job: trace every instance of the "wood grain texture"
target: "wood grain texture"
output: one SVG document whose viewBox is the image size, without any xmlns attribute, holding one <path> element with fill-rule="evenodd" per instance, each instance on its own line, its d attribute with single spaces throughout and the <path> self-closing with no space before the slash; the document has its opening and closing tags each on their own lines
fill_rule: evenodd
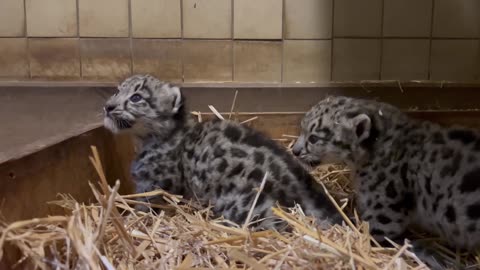
<svg viewBox="0 0 480 270">
<path fill-rule="evenodd" d="M 17 220 L 62 213 L 61 209 L 53 205 L 47 203 L 58 199 L 58 193 L 70 194 L 75 197 L 78 201 L 88 203 L 94 200 L 88 182 L 96 183 L 98 178 L 96 173 L 88 158 L 91 154 L 90 146 L 94 145 L 98 148 L 105 170 L 109 172 L 107 176 L 109 181 L 112 186 L 116 179 L 122 179 L 121 193 L 128 193 L 132 190 L 125 173 L 127 169 L 122 165 L 129 163 L 121 154 L 113 154 L 118 149 L 128 149 L 126 144 L 113 149 L 116 143 L 102 127 L 67 140 L 17 160 L 11 160 L 0 165 L 0 198 L 2 198 L 0 209 L 3 220 L 9 222 Z M 122 153 L 129 153 L 128 150 L 122 150 Z"/>
<path fill-rule="evenodd" d="M 19 159 L 10 160 L 0 165 L 0 213 L 4 221 L 10 222 L 23 219 L 63 213 L 62 209 L 46 203 L 57 199 L 57 193 L 67 193 L 75 197 L 77 201 L 87 203 L 93 201 L 93 195 L 88 185 L 89 181 L 96 183 L 97 179 L 96 173 L 88 158 L 91 153 L 90 146 L 94 145 L 98 148 L 105 171 L 110 185 L 117 179 L 121 180 L 120 194 L 133 193 L 133 184 L 130 179 L 129 174 L 130 163 L 134 156 L 134 149 L 131 137 L 127 136 L 114 136 L 102 127 L 100 127 L 43 149 Z M 244 121 L 258 117 L 247 124 L 264 133 L 273 138 L 282 138 L 282 134 L 297 135 L 299 131 L 299 124 L 304 113 L 240 113 L 231 115 L 233 120 Z M 480 129 L 480 112 L 476 111 L 418 111 L 409 113 L 412 117 L 436 122 L 445 125 L 462 125 Z M 7 269 L 17 261 L 19 254 L 14 250 L 7 247 L 5 256 L 0 263 L 0 269 Z M 210 113 L 206 113 L 201 115 L 203 120 L 210 119 L 216 116 Z M 20 265 L 21 268 L 30 268 L 25 265 Z"/>
</svg>

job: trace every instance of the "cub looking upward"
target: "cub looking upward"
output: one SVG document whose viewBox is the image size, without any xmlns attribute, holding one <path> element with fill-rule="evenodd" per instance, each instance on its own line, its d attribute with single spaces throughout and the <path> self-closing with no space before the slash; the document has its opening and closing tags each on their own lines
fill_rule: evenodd
<svg viewBox="0 0 480 270">
<path fill-rule="evenodd" d="M 253 212 L 257 222 L 254 226 L 266 228 L 278 227 L 277 221 L 272 216 L 271 208 L 277 201 L 281 206 L 292 207 L 296 203 L 300 204 L 307 215 L 314 215 L 322 226 L 326 226 L 340 221 L 340 215 L 326 196 L 322 188 L 285 149 L 253 129 L 232 122 L 215 120 L 195 124 L 186 111 L 183 97 L 179 88 L 147 75 L 133 75 L 118 86 L 119 92 L 110 98 L 105 105 L 105 126 L 113 132 L 129 131 L 140 141 L 141 147 L 138 155 L 132 165 L 131 172 L 138 192 L 145 192 L 160 188 L 172 193 L 184 195 L 186 198 L 195 199 L 204 204 L 212 203 L 215 214 L 240 224 L 244 223 L 257 192 L 255 188 L 259 187 L 265 174 L 268 172 L 266 183 Z M 148 198 L 153 201 L 159 198 Z"/>
</svg>

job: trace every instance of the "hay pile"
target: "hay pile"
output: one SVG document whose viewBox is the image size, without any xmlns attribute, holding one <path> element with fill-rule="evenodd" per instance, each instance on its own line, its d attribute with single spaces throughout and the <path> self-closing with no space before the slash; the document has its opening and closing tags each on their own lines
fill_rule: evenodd
<svg viewBox="0 0 480 270">
<path fill-rule="evenodd" d="M 4 254 L 5 246 L 17 248 L 22 255 L 17 264 L 24 266 L 26 261 L 30 269 L 225 269 L 424 269 L 428 269 L 409 249 L 409 243 L 391 248 L 381 247 L 372 240 L 368 232 L 368 224 L 359 220 L 351 200 L 353 192 L 351 188 L 347 170 L 342 167 L 330 165 L 320 167 L 312 172 L 318 181 L 325 185 L 337 207 L 344 213 L 345 223 L 326 230 L 317 229 L 312 219 L 305 216 L 299 207 L 291 209 L 274 208 L 274 214 L 288 222 L 292 230 L 288 233 L 280 233 L 273 231 L 252 231 L 242 223 L 225 226 L 225 220 L 212 217 L 210 209 L 186 201 L 182 198 L 160 190 L 147 193 L 121 196 L 117 193 L 120 184 L 118 180 L 113 188 L 108 186 L 97 151 L 93 146 L 93 154 L 90 158 L 99 176 L 98 185 L 89 184 L 98 203 L 87 205 L 81 204 L 69 195 L 62 195 L 60 199 L 53 203 L 66 209 L 69 214 L 62 216 L 52 216 L 0 225 L 0 259 Z M 168 205 L 153 205 L 162 209 L 158 214 L 153 211 L 147 213 L 135 211 L 132 206 L 141 203 L 133 200 L 137 197 L 162 195 Z M 456 260 L 473 259 L 439 247 L 443 254 Z M 357 227 L 346 216 L 355 216 Z"/>
<path fill-rule="evenodd" d="M 68 195 L 63 195 L 59 201 L 53 202 L 72 212 L 65 216 L 53 216 L 12 223 L 1 227 L 0 246 L 3 254 L 3 249 L 7 243 L 20 249 L 23 257 L 19 262 L 26 260 L 33 266 L 40 269 L 203 269 L 350 269 L 420 269 L 424 267 L 407 248 L 408 244 L 395 248 L 384 248 L 371 245 L 366 222 L 356 227 L 349 221 L 342 226 L 336 226 L 328 230 L 317 230 L 312 219 L 305 217 L 300 208 L 288 209 L 275 208 L 275 214 L 288 222 L 293 230 L 289 233 L 282 234 L 272 231 L 263 231 L 253 232 L 242 226 L 222 226 L 222 219 L 211 219 L 210 208 L 202 208 L 192 203 L 184 203 L 181 197 L 169 194 L 160 190 L 148 193 L 123 196 L 118 195 L 119 181 L 113 188 L 108 186 L 95 147 L 91 159 L 100 177 L 99 188 L 91 183 L 92 190 L 97 200 L 96 204 L 88 205 L 80 204 Z M 337 198 L 343 196 L 342 206 L 346 205 L 349 192 L 346 171 L 333 166 L 319 168 L 315 173 L 318 178 L 325 182 L 329 189 L 334 190 Z M 159 214 L 138 212 L 133 209 L 134 197 L 155 195 L 164 196 L 168 203 Z"/>
</svg>

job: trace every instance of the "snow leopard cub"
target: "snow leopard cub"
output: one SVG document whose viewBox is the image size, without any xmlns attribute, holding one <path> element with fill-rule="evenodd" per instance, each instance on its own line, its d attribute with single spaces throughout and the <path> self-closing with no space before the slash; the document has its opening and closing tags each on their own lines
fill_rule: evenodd
<svg viewBox="0 0 480 270">
<path fill-rule="evenodd" d="M 376 101 L 343 97 L 328 97 L 310 109 L 302 121 L 302 133 L 293 148 L 294 154 L 311 163 L 321 163 L 331 161 L 343 161 L 354 170 L 353 178 L 357 193 L 357 206 L 363 219 L 369 221 L 372 235 L 378 240 L 383 240 L 385 236 L 394 239 L 402 236 L 408 226 L 415 225 L 443 237 L 453 246 L 470 250 L 480 248 L 480 134 L 474 130 L 458 127 L 445 128 L 431 122 L 415 120 L 410 118 L 394 106 Z"/>
<path fill-rule="evenodd" d="M 307 215 L 315 216 L 322 227 L 340 222 L 340 216 L 322 189 L 296 159 L 280 146 L 257 131 L 236 123 L 220 120 L 195 123 L 187 112 L 185 106 L 185 99 L 178 87 L 159 80 L 149 75 L 133 75 L 118 86 L 119 91 L 106 102 L 104 124 L 112 132 L 130 131 L 140 142 L 141 148 L 131 167 L 131 173 L 138 193 L 161 188 L 171 193 L 184 195 L 186 198 L 200 201 L 203 205 L 212 204 L 215 215 L 224 217 L 239 224 L 243 224 L 257 192 L 255 188 L 259 187 L 267 171 L 268 175 L 264 189 L 259 198 L 253 213 L 257 221 L 256 227 L 269 228 L 279 228 L 270 208 L 277 202 L 283 207 L 292 207 L 296 203 L 300 204 Z M 154 203 L 160 198 L 147 198 Z"/>
</svg>

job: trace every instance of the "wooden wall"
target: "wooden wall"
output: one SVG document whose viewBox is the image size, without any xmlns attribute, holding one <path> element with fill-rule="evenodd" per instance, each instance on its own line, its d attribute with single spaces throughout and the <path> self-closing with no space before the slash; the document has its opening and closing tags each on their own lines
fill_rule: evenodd
<svg viewBox="0 0 480 270">
<path fill-rule="evenodd" d="M 112 185 L 117 178 L 122 180 L 120 192 L 125 193 L 133 192 L 128 172 L 131 160 L 134 154 L 131 139 L 127 136 L 115 137 L 103 128 L 100 127 L 17 160 L 11 160 L 0 165 L 0 198 L 2 198 L 0 209 L 4 218 L 8 221 L 42 216 L 58 213 L 59 208 L 45 203 L 56 200 L 58 193 L 69 193 L 80 201 L 89 202 L 93 198 L 87 181 L 96 182 L 98 178 L 88 158 L 91 154 L 90 146 L 95 145 L 99 151 L 109 180 Z M 281 135 L 298 135 L 299 125 L 303 113 L 245 113 L 232 115 L 232 119 L 243 121 L 258 117 L 247 124 L 277 139 L 285 138 Z M 480 128 L 480 113 L 476 112 L 411 112 L 412 117 L 431 120 L 447 125 L 458 124 Z M 204 120 L 215 117 L 211 114 L 201 114 Z"/>
<path fill-rule="evenodd" d="M 2 198 L 0 209 L 2 217 L 5 221 L 9 222 L 17 220 L 43 216 L 50 214 L 61 214 L 60 209 L 53 205 L 47 204 L 47 202 L 56 200 L 59 193 L 70 194 L 79 201 L 87 203 L 93 199 L 88 182 L 96 183 L 98 179 L 97 175 L 89 160 L 91 154 L 90 145 L 98 147 L 110 183 L 114 183 L 115 179 L 123 179 L 120 192 L 127 193 L 131 191 L 131 184 L 128 180 L 127 167 L 129 163 L 128 159 L 132 154 L 129 140 L 115 139 L 104 128 L 98 128 L 19 159 L 9 161 L 0 165 L 0 198 Z"/>
</svg>

